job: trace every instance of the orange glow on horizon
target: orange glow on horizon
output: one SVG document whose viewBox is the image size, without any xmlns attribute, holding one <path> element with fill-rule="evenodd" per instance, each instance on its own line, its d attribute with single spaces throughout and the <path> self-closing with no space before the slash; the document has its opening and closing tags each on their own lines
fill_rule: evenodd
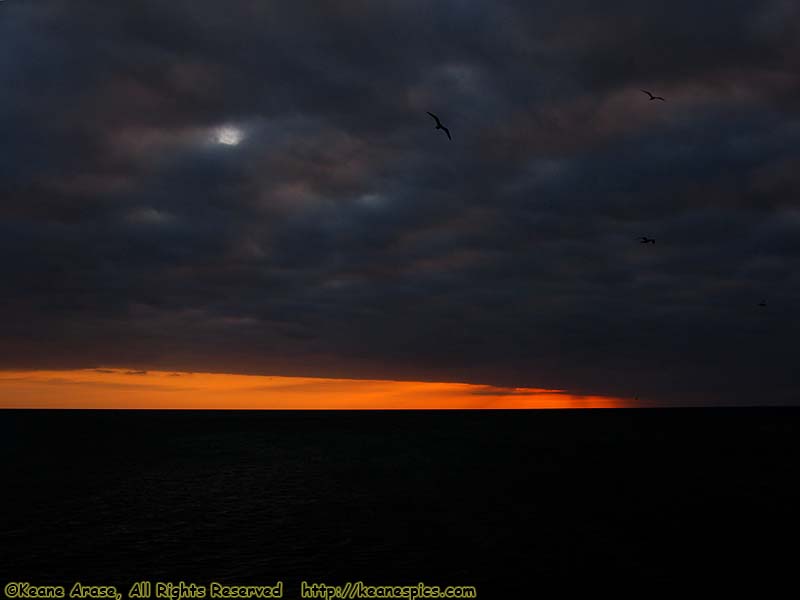
<svg viewBox="0 0 800 600">
<path fill-rule="evenodd" d="M 623 408 L 635 405 L 630 400 L 598 396 L 575 396 L 561 391 L 530 388 L 506 388 L 460 383 L 414 382 L 404 381 L 340 379 L 201 373 L 178 373 L 159 371 L 129 371 L 122 369 L 84 369 L 59 371 L 0 371 L 0 409 L 31 408 L 54 409 L 230 409 L 302 410 L 487 409 Z"/>
</svg>

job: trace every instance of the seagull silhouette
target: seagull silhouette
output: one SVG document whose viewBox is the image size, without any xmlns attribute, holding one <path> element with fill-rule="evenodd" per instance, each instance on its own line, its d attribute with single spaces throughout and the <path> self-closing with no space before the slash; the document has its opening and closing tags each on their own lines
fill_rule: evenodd
<svg viewBox="0 0 800 600">
<path fill-rule="evenodd" d="M 441 122 L 437 116 L 430 112 L 427 112 L 430 116 L 434 118 L 437 124 L 436 129 L 442 129 L 446 134 L 449 139 L 452 140 L 449 130 L 444 126 L 443 126 Z"/>
<path fill-rule="evenodd" d="M 655 239 L 649 238 L 643 236 L 641 237 L 640 238 L 640 243 L 645 244 L 649 243 L 654 244 L 655 244 Z"/>
<path fill-rule="evenodd" d="M 642 89 L 641 91 L 645 93 L 650 97 L 650 101 L 655 100 L 659 100 L 664 101 L 666 100 L 662 97 L 658 96 L 654 96 L 651 92 Z"/>
</svg>

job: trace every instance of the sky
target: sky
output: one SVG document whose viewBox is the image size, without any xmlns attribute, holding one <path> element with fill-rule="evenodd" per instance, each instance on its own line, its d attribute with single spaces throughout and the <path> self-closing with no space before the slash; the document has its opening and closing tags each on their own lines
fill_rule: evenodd
<svg viewBox="0 0 800 600">
<path fill-rule="evenodd" d="M 46 398 L 71 398 L 66 380 L 87 382 L 88 373 L 122 379 L 126 373 L 192 373 L 213 387 L 223 373 L 234 388 L 251 376 L 350 383 L 356 396 L 361 382 L 394 382 L 467 385 L 512 399 L 518 388 L 581 398 L 633 399 L 663 405 L 800 403 L 796 350 L 800 280 L 800 4 L 790 0 L 548 1 L 184 0 L 6 0 L 0 4 L 0 313 L 0 395 L 24 374 L 47 386 Z M 437 131 L 428 111 L 437 114 L 453 136 Z M 642 88 L 665 98 L 651 102 Z"/>
<path fill-rule="evenodd" d="M 182 410 L 213 409 L 248 410 L 394 410 L 549 409 L 624 408 L 647 405 L 643 402 L 599 396 L 576 396 L 565 391 L 527 388 L 502 388 L 461 383 L 398 381 L 378 381 L 359 379 L 339 379 L 150 371 L 127 371 L 120 369 L 83 369 L 75 370 L 0 371 L 0 390 L 4 396 L 0 404 L 4 408 L 99 409 L 159 409 Z"/>
</svg>

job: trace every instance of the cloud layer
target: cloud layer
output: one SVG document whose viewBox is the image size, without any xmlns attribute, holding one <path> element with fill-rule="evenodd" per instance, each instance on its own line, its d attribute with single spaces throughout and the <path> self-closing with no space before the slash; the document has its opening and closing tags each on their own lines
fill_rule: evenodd
<svg viewBox="0 0 800 600">
<path fill-rule="evenodd" d="M 1 368 L 86 368 L 105 364 L 124 368 L 443 381 L 567 390 L 579 394 L 643 397 L 663 402 L 786 403 L 800 400 L 793 349 L 800 329 L 796 315 L 800 293 L 800 7 L 791 1 L 516 2 L 206 1 L 88 3 L 82 0 L 9 0 L 0 7 L 0 126 Z M 453 135 L 451 143 L 425 113 L 438 113 Z M 649 102 L 641 88 L 666 96 L 667 102 Z M 636 243 L 640 235 L 657 238 L 655 246 Z"/>
</svg>

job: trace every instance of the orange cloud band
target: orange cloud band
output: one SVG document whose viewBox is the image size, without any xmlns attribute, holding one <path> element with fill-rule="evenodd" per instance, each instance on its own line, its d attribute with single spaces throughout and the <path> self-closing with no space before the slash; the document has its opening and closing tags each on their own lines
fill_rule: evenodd
<svg viewBox="0 0 800 600">
<path fill-rule="evenodd" d="M 63 371 L 0 371 L 0 408 L 125 409 L 259 409 L 300 410 L 329 409 L 341 410 L 366 409 L 490 409 L 623 408 L 633 405 L 629 400 L 597 396 L 575 396 L 561 391 L 531 388 L 505 388 L 459 383 L 448 383 L 339 379 L 200 373 L 174 373 L 159 371 L 130 371 L 122 369 L 86 369 Z"/>
</svg>

